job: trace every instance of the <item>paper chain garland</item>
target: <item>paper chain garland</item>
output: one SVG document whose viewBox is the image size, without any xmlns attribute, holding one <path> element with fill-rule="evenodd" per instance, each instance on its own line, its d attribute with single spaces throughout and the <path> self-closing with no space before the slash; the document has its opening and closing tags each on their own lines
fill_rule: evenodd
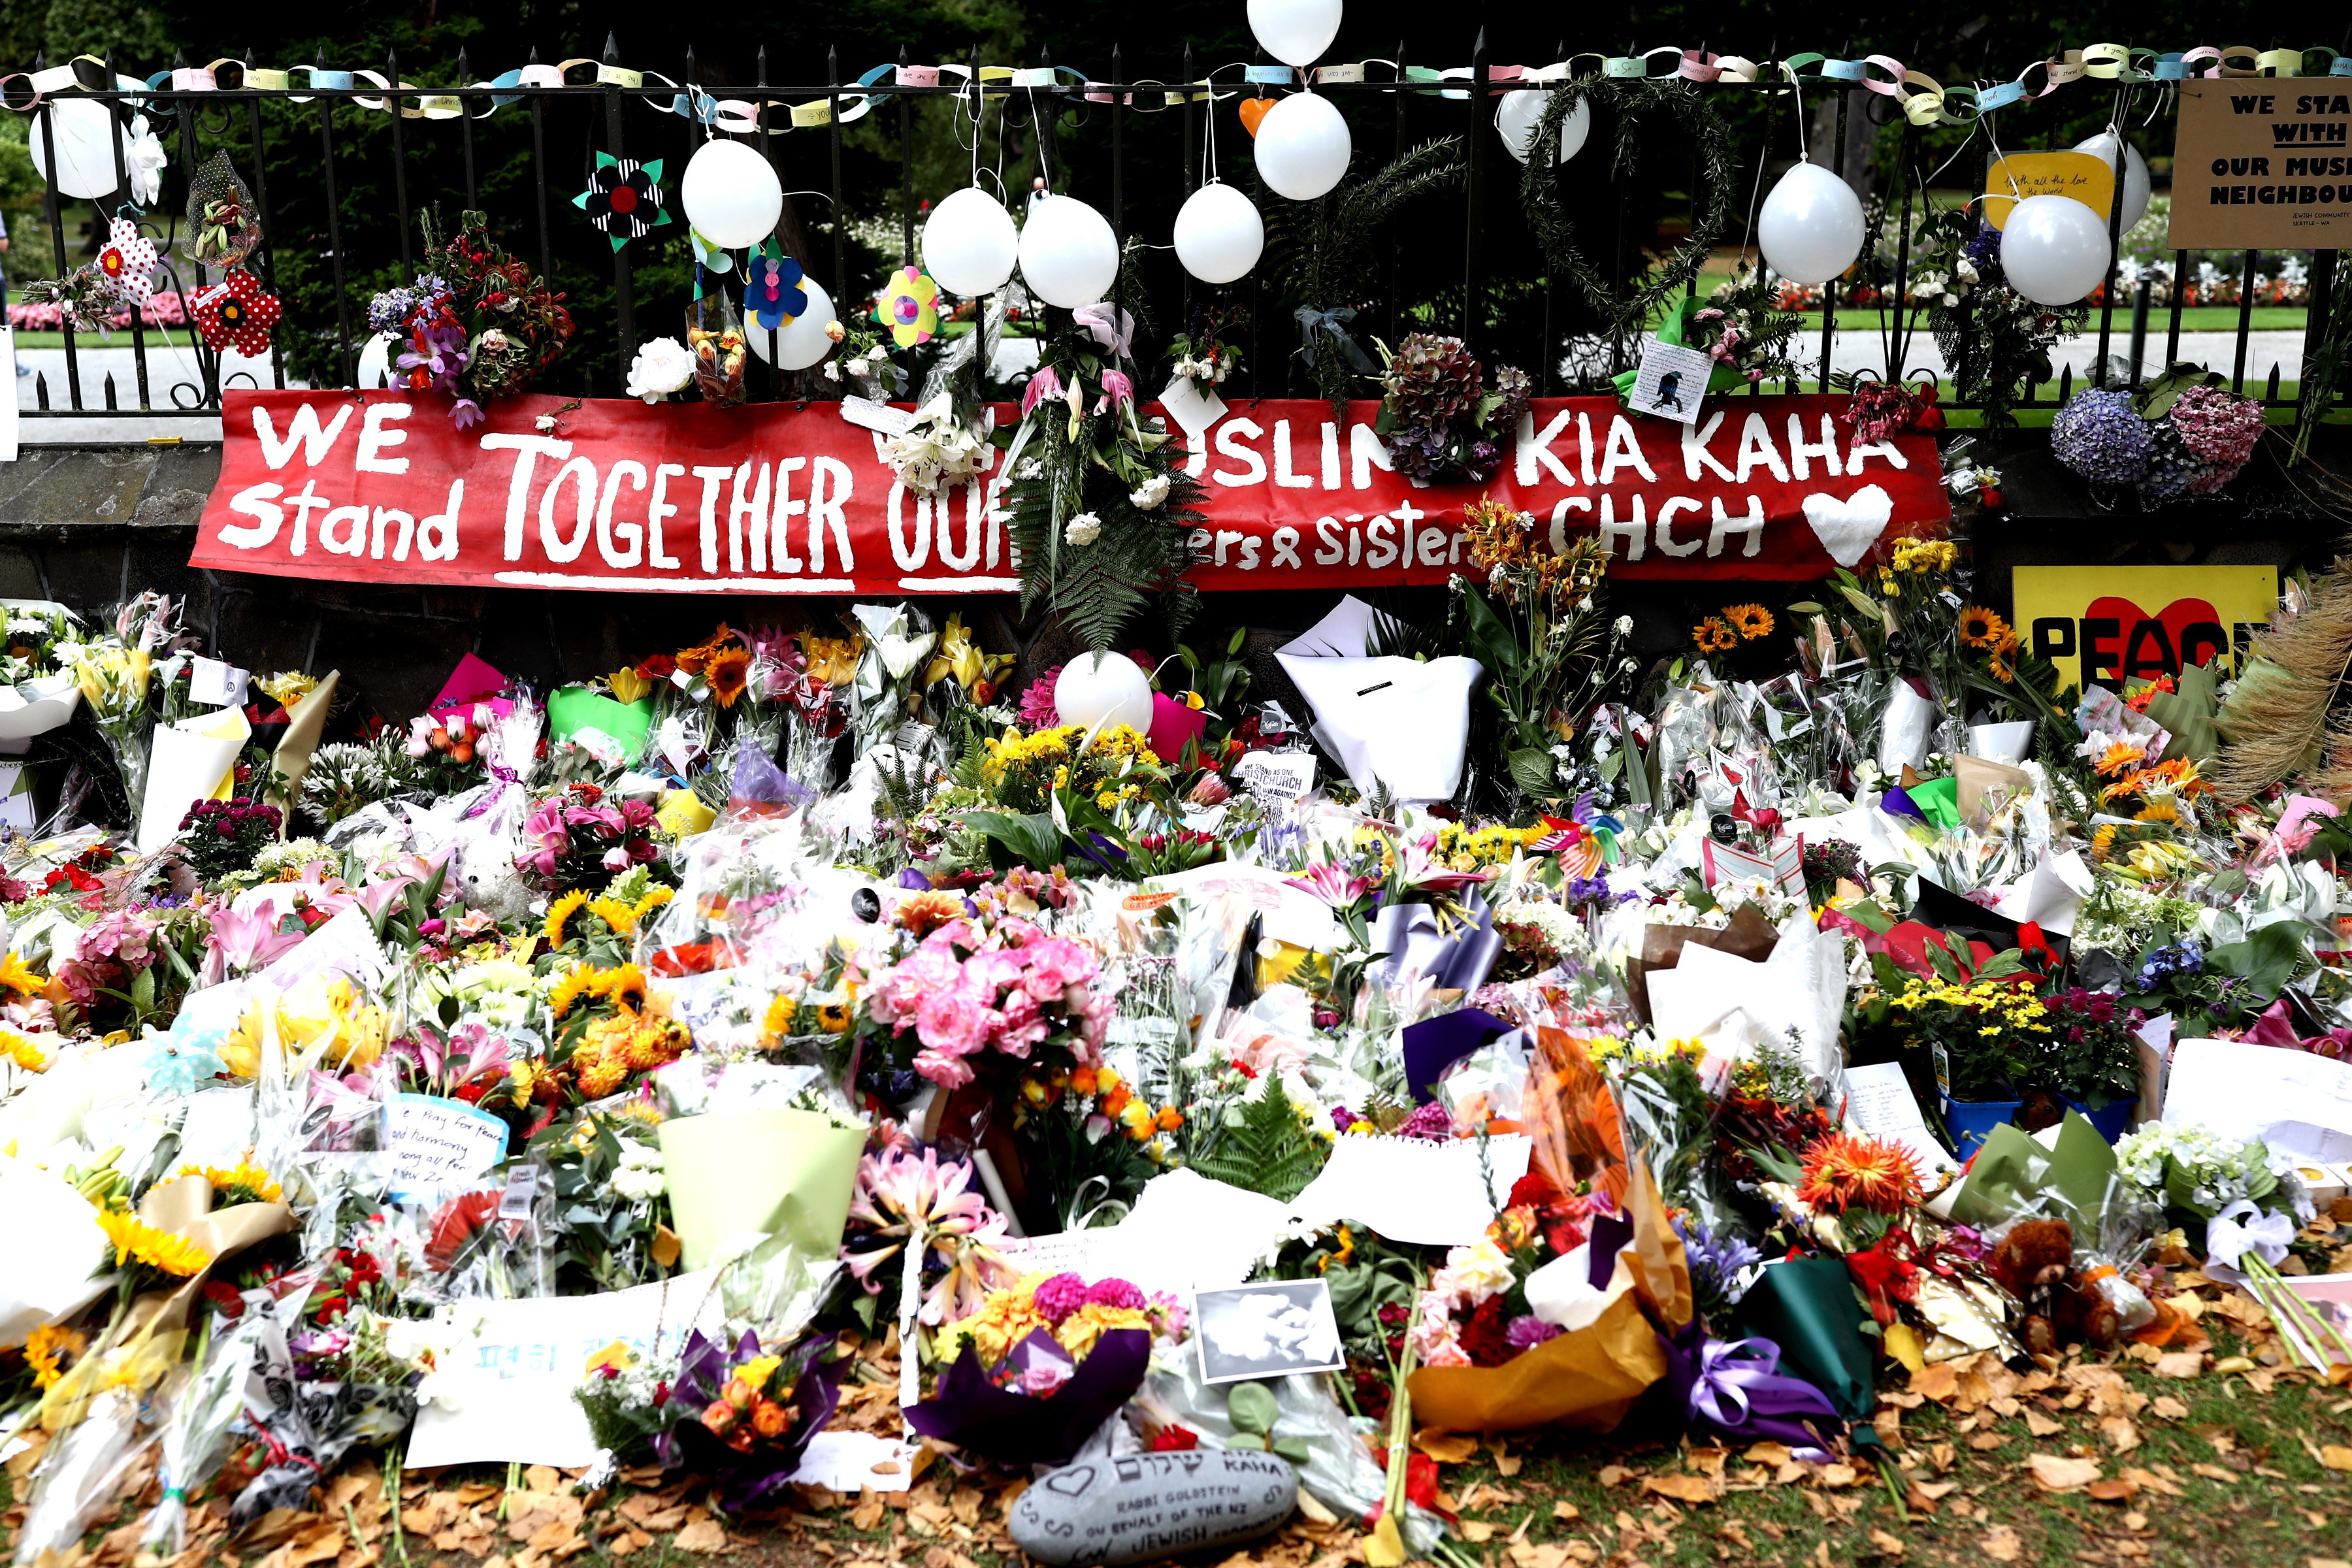
<svg viewBox="0 0 2352 1568">
<path fill-rule="evenodd" d="M 1917 126 L 1964 125 L 1994 110 L 2038 99 L 2074 80 L 2166 83 L 2198 79 L 2303 76 L 2312 56 L 2325 59 L 2325 77 L 2352 78 L 2352 58 L 2323 45 L 2302 48 L 2202 46 L 2171 53 L 2114 43 L 2095 43 L 2030 62 L 2014 79 L 1985 86 L 1947 86 L 1888 56 L 1874 54 L 1850 60 L 1811 52 L 1767 62 L 1667 46 L 1621 57 L 1585 51 L 1548 66 L 1492 65 L 1487 75 L 1495 89 L 1563 82 L 1580 73 L 1615 79 L 1673 79 L 1705 84 L 1813 80 L 1849 83 L 1898 100 L 1908 121 Z M 579 58 L 512 68 L 463 89 L 467 96 L 489 95 L 480 119 L 520 100 L 507 89 L 599 85 L 643 93 L 650 83 L 678 90 L 653 106 L 734 135 L 769 130 L 824 128 L 836 121 L 853 123 L 873 110 L 876 86 L 933 88 L 949 79 L 1002 90 L 1076 89 L 1087 102 L 1121 101 L 1146 113 L 1155 109 L 1067 67 L 878 65 L 824 98 L 795 102 L 781 99 L 720 99 L 657 73 Z M 143 79 L 117 74 L 115 90 L 137 99 L 157 91 L 220 91 L 219 72 L 235 66 L 243 87 L 286 91 L 300 78 L 316 91 L 351 92 L 364 83 L 383 95 L 350 99 L 363 110 L 397 112 L 404 119 L 455 120 L 469 112 L 456 91 L 394 83 L 378 72 L 303 66 L 276 70 L 226 56 L 206 65 L 160 71 Z M 1160 105 L 1216 100 L 1215 76 L 1237 68 L 1247 86 L 1367 82 L 1370 66 L 1388 66 L 1396 82 L 1412 85 L 1472 79 L 1474 68 L 1403 67 L 1378 58 L 1297 70 L 1286 65 L 1223 66 L 1190 83 L 1136 82 L 1160 90 Z M 50 95 L 85 89 L 73 67 L 96 57 L 81 56 L 63 65 L 0 76 L 0 106 L 27 113 Z M 788 125 L 762 127 L 764 110 L 784 108 Z M 568 81 L 573 70 L 593 71 L 593 80 Z M 1466 99 L 1468 89 L 1447 89 L 1441 96 Z M 2043 74 L 2038 89 L 2026 85 L 2037 69 Z"/>
</svg>

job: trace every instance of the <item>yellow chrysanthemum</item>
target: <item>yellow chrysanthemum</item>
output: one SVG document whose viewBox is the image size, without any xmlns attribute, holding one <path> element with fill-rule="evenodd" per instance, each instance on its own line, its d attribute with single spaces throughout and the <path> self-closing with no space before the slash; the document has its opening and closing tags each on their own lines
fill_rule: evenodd
<svg viewBox="0 0 2352 1568">
<path fill-rule="evenodd" d="M 589 904 L 590 895 L 585 889 L 575 889 L 562 895 L 549 908 L 543 929 L 545 939 L 551 948 L 561 948 L 565 944 L 567 922 L 583 907 Z"/>
<path fill-rule="evenodd" d="M 1148 1320 L 1140 1310 L 1089 1303 L 1066 1317 L 1054 1331 L 1055 1340 L 1072 1354 L 1082 1356 L 1089 1352 L 1103 1333 L 1116 1329 L 1149 1329 Z"/>
<path fill-rule="evenodd" d="M 144 1224 L 133 1215 L 102 1212 L 96 1216 L 112 1247 L 116 1268 L 142 1267 L 173 1278 L 188 1278 L 200 1272 L 211 1264 L 212 1255 L 193 1240 Z"/>
<path fill-rule="evenodd" d="M 0 1029 L 0 1057 L 30 1072 L 44 1072 L 49 1067 L 51 1058 L 28 1038 L 11 1030 Z"/>
</svg>

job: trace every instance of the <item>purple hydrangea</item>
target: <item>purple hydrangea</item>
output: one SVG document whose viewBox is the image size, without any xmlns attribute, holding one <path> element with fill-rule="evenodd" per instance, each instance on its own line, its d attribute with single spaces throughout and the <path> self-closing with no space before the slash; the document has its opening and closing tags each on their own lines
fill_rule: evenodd
<svg viewBox="0 0 2352 1568">
<path fill-rule="evenodd" d="M 2063 465 L 2095 483 L 2126 485 L 2137 484 L 2145 475 L 2154 444 L 2153 434 L 2125 393 L 2093 387 L 2076 395 L 2056 414 L 2052 426 L 2053 453 Z"/>
<path fill-rule="evenodd" d="M 1034 1302 L 1040 1315 L 1056 1327 L 1088 1302 L 1088 1289 L 1086 1281 L 1076 1273 L 1066 1272 L 1049 1277 L 1039 1283 L 1034 1293 Z"/>
</svg>

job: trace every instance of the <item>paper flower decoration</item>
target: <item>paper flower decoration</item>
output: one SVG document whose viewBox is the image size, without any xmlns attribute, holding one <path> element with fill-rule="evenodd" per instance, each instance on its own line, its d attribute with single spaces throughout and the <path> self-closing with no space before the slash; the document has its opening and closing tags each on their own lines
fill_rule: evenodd
<svg viewBox="0 0 2352 1568">
<path fill-rule="evenodd" d="M 875 311 L 877 322 L 889 331 L 898 347 L 910 347 L 928 342 L 938 331 L 938 286 L 932 279 L 910 265 L 893 274 L 877 297 Z"/>
<path fill-rule="evenodd" d="M 724 274 L 733 270 L 726 247 L 714 245 L 709 237 L 688 225 L 689 242 L 695 262 L 703 271 Z"/>
<path fill-rule="evenodd" d="M 573 204 L 586 212 L 593 226 L 610 238 L 615 250 L 670 221 L 660 185 L 662 160 L 642 163 L 633 159 L 617 159 L 600 151 L 587 189 L 573 197 Z"/>
<path fill-rule="evenodd" d="M 265 291 L 257 277 L 240 268 L 230 271 L 221 283 L 201 294 L 190 310 L 205 347 L 217 353 L 231 346 L 247 357 L 258 357 L 268 353 L 270 331 L 283 316 L 279 298 Z"/>
<path fill-rule="evenodd" d="M 744 297 L 744 311 L 762 329 L 773 331 L 805 312 L 809 307 L 806 292 L 800 286 L 805 275 L 802 265 L 785 254 L 772 238 L 762 243 L 749 258 L 749 278 Z"/>
<path fill-rule="evenodd" d="M 159 264 L 159 255 L 152 242 L 141 233 L 134 220 L 118 216 L 110 224 L 109 241 L 95 259 L 96 270 L 120 297 L 133 307 L 151 300 L 153 291 L 152 274 Z"/>
</svg>

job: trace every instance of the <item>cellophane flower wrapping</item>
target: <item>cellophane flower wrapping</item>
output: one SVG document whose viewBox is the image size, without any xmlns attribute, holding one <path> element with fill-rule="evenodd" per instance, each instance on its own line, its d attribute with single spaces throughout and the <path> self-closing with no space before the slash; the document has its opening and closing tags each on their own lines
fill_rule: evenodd
<svg viewBox="0 0 2352 1568">
<path fill-rule="evenodd" d="M 732 1348 L 695 1330 L 687 1341 L 669 1406 L 677 1417 L 654 1441 L 656 1454 L 667 1468 L 687 1468 L 717 1479 L 719 1502 L 731 1513 L 752 1508 L 783 1489 L 797 1468 L 810 1438 L 827 1424 L 837 1403 L 839 1366 L 824 1353 L 833 1345 L 830 1334 L 804 1334 L 772 1354 L 763 1352 L 758 1335 L 746 1332 Z M 759 1380 L 756 1386 L 743 1375 L 748 1368 Z"/>
<path fill-rule="evenodd" d="M 217 1335 L 194 1364 L 185 1384 L 172 1402 L 161 1431 L 157 1479 L 163 1496 L 148 1517 L 142 1540 L 160 1558 L 176 1556 L 185 1544 L 189 1497 L 219 1469 L 231 1426 L 243 1409 L 247 1376 L 254 1362 L 259 1318 Z"/>
</svg>

